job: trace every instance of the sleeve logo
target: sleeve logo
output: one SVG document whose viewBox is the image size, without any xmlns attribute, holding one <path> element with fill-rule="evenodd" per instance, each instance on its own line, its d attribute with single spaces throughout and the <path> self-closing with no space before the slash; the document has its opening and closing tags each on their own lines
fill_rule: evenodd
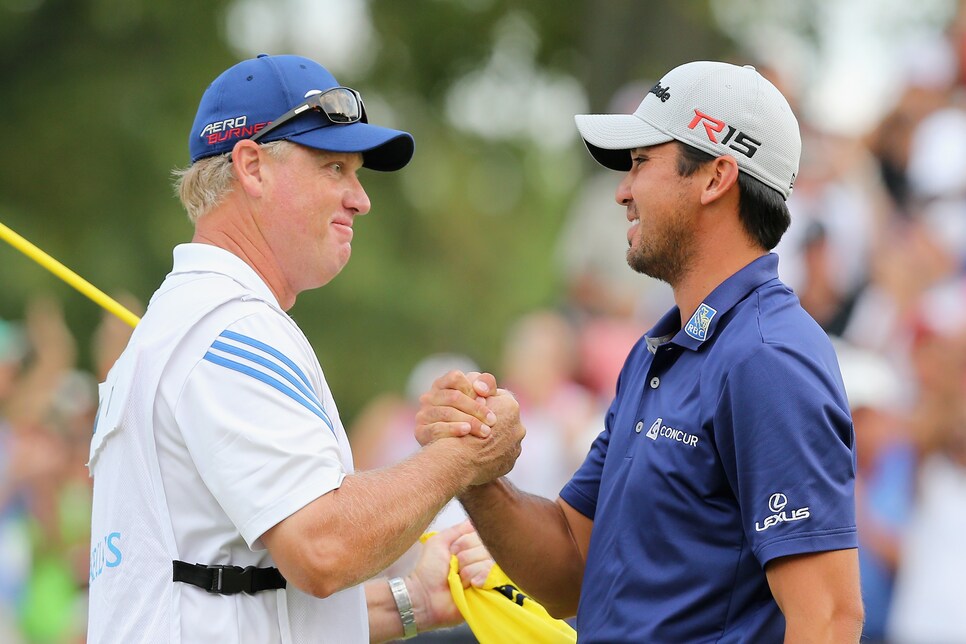
<svg viewBox="0 0 966 644">
<path fill-rule="evenodd" d="M 755 528 L 757 532 L 762 532 L 776 525 L 787 522 L 798 521 L 806 519 L 810 517 L 810 511 L 808 506 L 803 507 L 789 511 L 785 509 L 788 503 L 786 495 L 782 493 L 774 493 L 769 497 L 768 504 L 768 509 L 772 514 L 767 517 L 760 523 L 756 521 Z"/>
</svg>

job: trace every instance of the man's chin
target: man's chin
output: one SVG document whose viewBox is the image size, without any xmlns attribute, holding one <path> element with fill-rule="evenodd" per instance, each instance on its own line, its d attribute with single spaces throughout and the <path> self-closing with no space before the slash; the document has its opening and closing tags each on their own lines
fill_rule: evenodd
<svg viewBox="0 0 966 644">
<path fill-rule="evenodd" d="M 637 255 L 632 254 L 630 249 L 627 256 L 627 262 L 630 268 L 636 272 L 654 279 L 671 284 L 664 272 L 659 270 L 645 259 Z"/>
</svg>

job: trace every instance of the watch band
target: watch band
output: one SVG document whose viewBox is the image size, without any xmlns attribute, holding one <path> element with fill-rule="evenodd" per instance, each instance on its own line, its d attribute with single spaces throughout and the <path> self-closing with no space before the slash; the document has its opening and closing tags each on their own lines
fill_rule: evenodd
<svg viewBox="0 0 966 644">
<path fill-rule="evenodd" d="M 401 619 L 403 628 L 403 639 L 409 639 L 417 635 L 417 626 L 411 598 L 404 580 L 397 577 L 389 579 L 389 585 Z"/>
</svg>

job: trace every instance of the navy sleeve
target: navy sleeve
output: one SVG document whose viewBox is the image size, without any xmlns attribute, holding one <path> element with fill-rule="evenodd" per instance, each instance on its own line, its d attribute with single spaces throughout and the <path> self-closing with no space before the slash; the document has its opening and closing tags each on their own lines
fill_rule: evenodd
<svg viewBox="0 0 966 644">
<path fill-rule="evenodd" d="M 854 495 L 855 479 L 854 433 L 837 366 L 785 346 L 764 343 L 750 356 L 732 366 L 717 404 L 714 420 L 714 434 L 727 476 L 738 499 L 744 532 L 762 566 L 775 557 L 857 547 Z"/>
</svg>

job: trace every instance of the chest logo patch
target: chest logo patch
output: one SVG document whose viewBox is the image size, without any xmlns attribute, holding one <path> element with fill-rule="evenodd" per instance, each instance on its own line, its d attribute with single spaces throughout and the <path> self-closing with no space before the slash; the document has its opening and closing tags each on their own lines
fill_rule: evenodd
<svg viewBox="0 0 966 644">
<path fill-rule="evenodd" d="M 650 439 L 656 441 L 660 438 L 666 439 L 680 443 L 685 446 L 692 448 L 696 447 L 699 441 L 699 437 L 691 433 L 678 428 L 672 427 L 665 424 L 662 417 L 658 417 L 652 424 L 647 431 L 645 435 Z"/>
<path fill-rule="evenodd" d="M 704 303 L 701 303 L 685 327 L 686 334 L 695 339 L 702 342 L 706 340 L 709 327 L 712 320 L 717 313 L 716 309 L 713 308 Z"/>
</svg>

